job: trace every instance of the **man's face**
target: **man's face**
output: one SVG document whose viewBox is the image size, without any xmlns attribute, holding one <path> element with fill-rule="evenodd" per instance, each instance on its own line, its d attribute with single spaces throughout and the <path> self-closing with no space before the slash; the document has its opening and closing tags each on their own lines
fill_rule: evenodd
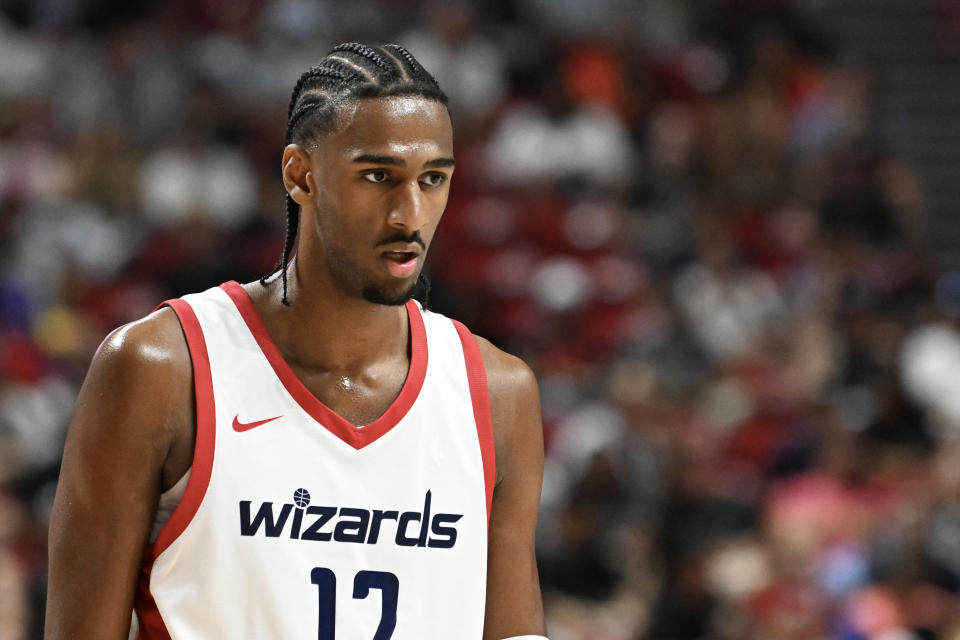
<svg viewBox="0 0 960 640">
<path fill-rule="evenodd" d="M 345 293 L 359 295 L 368 301 L 379 304 L 402 304 L 410 297 L 423 266 L 427 251 L 448 200 L 449 184 L 453 171 L 452 127 L 446 107 L 439 103 L 418 97 L 404 96 L 379 99 L 365 99 L 343 109 L 339 125 L 335 131 L 321 138 L 310 154 L 316 191 L 313 200 L 317 212 L 314 222 L 321 251 L 335 282 Z"/>
</svg>

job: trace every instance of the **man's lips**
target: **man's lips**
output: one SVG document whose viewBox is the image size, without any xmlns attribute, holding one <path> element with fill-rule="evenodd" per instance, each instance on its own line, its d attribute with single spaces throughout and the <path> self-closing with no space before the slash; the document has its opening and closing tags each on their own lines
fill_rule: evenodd
<svg viewBox="0 0 960 640">
<path fill-rule="evenodd" d="M 417 242 L 393 242 L 383 245 L 382 253 L 409 253 L 419 255 L 424 252 L 425 248 L 424 246 Z"/>
<path fill-rule="evenodd" d="M 380 254 L 390 272 L 394 277 L 405 278 L 413 274 L 416 270 L 421 253 L 418 245 L 413 244 L 401 246 L 394 246 Z"/>
</svg>

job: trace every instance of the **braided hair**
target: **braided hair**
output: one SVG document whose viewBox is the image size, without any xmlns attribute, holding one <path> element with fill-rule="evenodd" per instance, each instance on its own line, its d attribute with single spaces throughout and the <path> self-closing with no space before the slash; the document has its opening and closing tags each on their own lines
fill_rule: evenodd
<svg viewBox="0 0 960 640">
<path fill-rule="evenodd" d="M 407 50 L 395 44 L 374 47 L 352 42 L 335 46 L 325 58 L 302 74 L 294 87 L 289 104 L 284 146 L 294 143 L 310 143 L 323 134 L 331 131 L 335 123 L 338 108 L 349 102 L 365 99 L 413 95 L 446 105 L 447 98 L 436 81 Z M 288 306 L 286 269 L 299 229 L 300 207 L 288 193 L 285 198 L 286 228 L 282 255 L 271 272 L 263 276 L 259 281 L 264 285 L 271 276 L 280 271 L 283 285 L 282 303 Z M 429 286 L 421 274 L 427 291 Z"/>
</svg>

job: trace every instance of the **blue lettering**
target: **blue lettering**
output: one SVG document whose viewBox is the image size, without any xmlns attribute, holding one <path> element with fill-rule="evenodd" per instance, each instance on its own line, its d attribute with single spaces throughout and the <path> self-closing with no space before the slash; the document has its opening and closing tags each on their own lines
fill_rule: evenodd
<svg viewBox="0 0 960 640">
<path fill-rule="evenodd" d="M 320 515 L 313 523 L 300 537 L 301 540 L 322 541 L 330 541 L 332 533 L 328 532 L 321 532 L 320 529 L 335 515 L 337 510 L 335 507 L 318 506 L 312 506 L 306 509 L 307 515 Z"/>
<path fill-rule="evenodd" d="M 367 535 L 367 530 L 370 514 L 369 510 L 364 509 L 350 508 L 341 508 L 339 514 L 341 517 L 356 518 L 356 520 L 340 520 L 336 526 L 334 533 L 334 540 L 341 542 L 348 542 L 363 543 Z"/>
<path fill-rule="evenodd" d="M 433 548 L 451 548 L 455 545 L 457 537 L 457 528 L 443 525 L 456 523 L 463 517 L 462 514 L 446 514 L 438 513 L 434 518 L 431 527 L 432 533 L 436 536 L 447 536 L 444 538 L 431 538 L 427 546 Z"/>
<path fill-rule="evenodd" d="M 406 533 L 409 525 L 413 522 L 421 522 L 422 514 L 418 512 L 404 512 L 399 516 L 398 526 L 395 541 L 398 546 L 413 547 L 418 546 L 419 541 L 419 537 L 409 537 Z"/>
<path fill-rule="evenodd" d="M 279 517 L 274 519 L 273 502 L 263 502 L 254 519 L 251 519 L 250 501 L 240 501 L 240 528 L 242 536 L 255 536 L 263 523 L 265 534 L 268 537 L 279 537 L 292 508 L 292 504 L 284 504 L 281 509 Z"/>
<path fill-rule="evenodd" d="M 378 510 L 378 509 L 373 511 L 373 516 L 370 528 L 369 538 L 367 540 L 367 544 L 377 544 L 381 522 L 384 520 L 398 520 L 399 512 L 394 510 L 388 511 Z"/>
<path fill-rule="evenodd" d="M 452 548 L 456 543 L 458 531 L 454 525 L 462 518 L 463 514 L 437 513 L 431 516 L 432 492 L 428 490 L 424 496 L 423 511 L 371 510 L 356 507 L 308 506 L 309 498 L 299 500 L 296 491 L 293 498 L 297 505 L 284 503 L 277 512 L 274 502 L 262 502 L 254 513 L 251 501 L 239 501 L 240 531 L 241 536 L 263 535 L 269 538 L 278 538 L 284 533 L 287 522 L 290 521 L 289 538 L 312 541 L 334 541 L 347 543 L 378 544 L 384 520 L 394 520 L 397 524 L 393 537 L 396 545 L 406 547 Z"/>
</svg>

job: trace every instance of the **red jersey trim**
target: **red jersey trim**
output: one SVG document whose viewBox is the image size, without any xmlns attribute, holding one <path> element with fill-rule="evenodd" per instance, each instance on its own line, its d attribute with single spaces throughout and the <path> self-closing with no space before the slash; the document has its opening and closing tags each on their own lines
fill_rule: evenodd
<svg viewBox="0 0 960 640">
<path fill-rule="evenodd" d="M 484 475 L 488 526 L 490 517 L 496 472 L 495 450 L 487 379 L 482 358 L 476 338 L 472 334 L 462 323 L 452 320 L 462 344 L 464 354 L 472 404 L 482 459 Z"/>
<path fill-rule="evenodd" d="M 213 389 L 209 358 L 203 333 L 196 315 L 190 304 L 180 298 L 164 302 L 162 306 L 170 306 L 177 315 L 186 339 L 192 362 L 196 408 L 196 431 L 194 452 L 190 475 L 183 496 L 155 541 L 146 548 L 135 604 L 139 625 L 138 638 L 145 640 L 169 640 L 169 635 L 149 588 L 153 561 L 179 537 L 190 523 L 199 508 L 208 487 L 212 470 L 215 444 L 215 410 Z"/>
<path fill-rule="evenodd" d="M 299 379 L 285 360 L 270 336 L 248 293 L 235 280 L 220 285 L 233 301 L 256 341 L 281 382 L 296 402 L 318 423 L 351 447 L 358 450 L 374 442 L 394 427 L 409 411 L 422 389 L 427 367 L 428 357 L 426 334 L 423 321 L 417 304 L 411 300 L 406 303 L 411 339 L 411 352 L 409 368 L 403 387 L 395 400 L 381 416 L 366 426 L 357 427 L 332 410 L 314 396 Z"/>
<path fill-rule="evenodd" d="M 137 640 L 172 640 L 152 595 L 149 589 L 150 579 L 153 563 L 152 559 L 144 565 L 138 585 L 135 600 L 135 609 L 138 625 Z"/>
</svg>

